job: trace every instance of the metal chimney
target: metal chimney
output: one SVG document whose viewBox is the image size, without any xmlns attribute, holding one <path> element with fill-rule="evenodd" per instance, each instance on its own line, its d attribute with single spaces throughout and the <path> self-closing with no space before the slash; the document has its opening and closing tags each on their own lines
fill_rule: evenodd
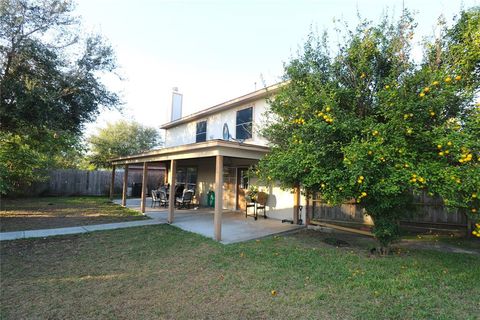
<svg viewBox="0 0 480 320">
<path fill-rule="evenodd" d="M 179 120 L 182 116 L 182 105 L 183 95 L 178 92 L 178 88 L 174 87 L 172 91 L 172 102 L 171 117 L 171 121 Z"/>
</svg>

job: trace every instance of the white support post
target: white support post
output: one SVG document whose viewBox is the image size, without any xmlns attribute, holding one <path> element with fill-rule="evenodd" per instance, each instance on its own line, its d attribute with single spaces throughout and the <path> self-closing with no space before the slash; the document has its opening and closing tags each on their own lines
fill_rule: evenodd
<svg viewBox="0 0 480 320">
<path fill-rule="evenodd" d="M 214 234 L 217 241 L 221 240 L 222 213 L 223 211 L 223 156 L 217 154 L 216 158 L 215 175 L 215 200 L 214 223 Z"/>
</svg>

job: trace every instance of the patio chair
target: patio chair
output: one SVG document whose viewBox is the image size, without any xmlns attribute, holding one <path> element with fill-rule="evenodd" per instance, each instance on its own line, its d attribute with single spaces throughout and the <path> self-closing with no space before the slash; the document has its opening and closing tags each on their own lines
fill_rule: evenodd
<svg viewBox="0 0 480 320">
<path fill-rule="evenodd" d="M 176 185 L 175 188 L 175 196 L 176 198 L 180 198 L 183 197 L 184 194 L 187 189 L 185 189 L 184 185 Z"/>
<path fill-rule="evenodd" d="M 170 190 L 168 183 L 167 185 L 165 185 L 159 188 L 158 191 L 163 192 L 166 194 L 167 201 L 168 201 Z"/>
<path fill-rule="evenodd" d="M 160 205 L 160 200 L 158 196 L 158 190 L 151 190 L 151 192 L 152 202 L 151 207 L 154 208 L 156 203 L 159 203 Z"/>
<path fill-rule="evenodd" d="M 190 209 L 190 206 L 193 198 L 193 194 L 194 194 L 193 190 L 185 190 L 183 193 L 182 197 L 177 197 L 175 202 L 178 208 L 186 208 Z"/>
<path fill-rule="evenodd" d="M 164 191 L 159 191 L 158 194 L 159 202 L 160 206 L 164 206 L 166 208 L 168 205 L 168 200 L 167 193 Z"/>
<path fill-rule="evenodd" d="M 265 219 L 267 218 L 266 213 L 266 205 L 268 198 L 268 194 L 264 192 L 260 192 L 257 195 L 256 208 L 256 212 L 257 216 L 259 212 L 261 209 L 263 212 L 263 216 Z"/>
<path fill-rule="evenodd" d="M 256 203 L 255 201 L 250 201 L 246 200 L 245 213 L 245 217 L 252 216 L 254 217 L 254 220 L 257 220 L 257 216 Z M 249 208 L 253 208 L 253 214 L 248 214 Z"/>
</svg>

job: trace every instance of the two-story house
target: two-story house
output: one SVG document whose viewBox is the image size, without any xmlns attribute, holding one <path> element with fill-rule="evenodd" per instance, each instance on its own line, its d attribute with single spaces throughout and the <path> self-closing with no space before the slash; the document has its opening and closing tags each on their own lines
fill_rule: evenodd
<svg viewBox="0 0 480 320">
<path fill-rule="evenodd" d="M 111 160 L 114 166 L 124 165 L 128 171 L 128 165 L 143 163 L 145 180 L 148 173 L 148 165 L 152 163 L 163 163 L 167 169 L 168 182 L 170 186 L 170 194 L 175 194 L 175 187 L 181 185 L 188 189 L 194 189 L 197 202 L 201 206 L 207 206 L 207 196 L 210 191 L 215 191 L 215 212 L 214 216 L 215 236 L 217 240 L 221 240 L 221 219 L 223 210 L 245 212 L 245 193 L 249 186 L 257 182 L 248 177 L 248 169 L 269 152 L 268 143 L 259 133 L 259 129 L 265 125 L 265 112 L 268 107 L 267 99 L 275 95 L 283 84 L 277 84 L 253 92 L 170 122 L 160 127 L 165 130 L 165 147 L 145 153 Z M 299 190 L 292 194 L 273 185 L 265 186 L 259 185 L 259 189 L 267 193 L 268 197 L 266 212 L 269 219 L 289 219 L 297 221 L 301 199 Z M 173 222 L 175 213 L 174 198 L 170 196 L 168 221 Z M 148 192 L 144 187 L 142 195 L 142 211 L 145 211 L 145 198 Z M 124 181 L 124 194 L 121 202 L 126 205 L 126 196 L 125 192 L 127 181 Z"/>
</svg>

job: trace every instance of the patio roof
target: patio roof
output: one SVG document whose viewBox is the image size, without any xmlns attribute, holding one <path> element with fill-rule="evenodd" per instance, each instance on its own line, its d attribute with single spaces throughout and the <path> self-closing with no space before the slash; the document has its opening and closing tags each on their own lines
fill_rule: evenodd
<svg viewBox="0 0 480 320">
<path fill-rule="evenodd" d="M 180 146 L 159 149 L 140 154 L 124 157 L 114 158 L 109 161 L 114 165 L 119 165 L 139 163 L 159 161 L 179 160 L 184 159 L 200 158 L 218 156 L 218 155 L 223 156 L 250 159 L 259 160 L 270 150 L 268 147 L 236 142 L 221 140 L 210 140 L 205 142 L 188 144 Z"/>
<path fill-rule="evenodd" d="M 152 162 L 170 162 L 168 178 L 170 182 L 169 194 L 175 195 L 176 168 L 178 160 L 205 158 L 215 158 L 215 197 L 213 226 L 214 230 L 215 239 L 221 241 L 221 236 L 223 205 L 223 170 L 225 157 L 258 160 L 270 151 L 269 147 L 250 144 L 221 140 L 210 140 L 205 142 L 188 144 L 179 146 L 159 149 L 140 154 L 112 159 L 110 161 L 113 166 L 112 171 L 112 178 L 110 186 L 110 198 L 113 199 L 113 189 L 115 176 L 114 172 L 117 165 L 125 165 L 125 173 L 123 177 L 122 205 L 126 207 L 128 178 L 128 168 L 130 164 L 143 163 L 141 202 L 141 212 L 144 213 L 146 208 L 147 183 L 148 165 Z M 168 198 L 168 215 L 167 219 L 168 223 L 173 223 L 174 219 L 175 205 L 178 199 L 174 196 Z"/>
</svg>

